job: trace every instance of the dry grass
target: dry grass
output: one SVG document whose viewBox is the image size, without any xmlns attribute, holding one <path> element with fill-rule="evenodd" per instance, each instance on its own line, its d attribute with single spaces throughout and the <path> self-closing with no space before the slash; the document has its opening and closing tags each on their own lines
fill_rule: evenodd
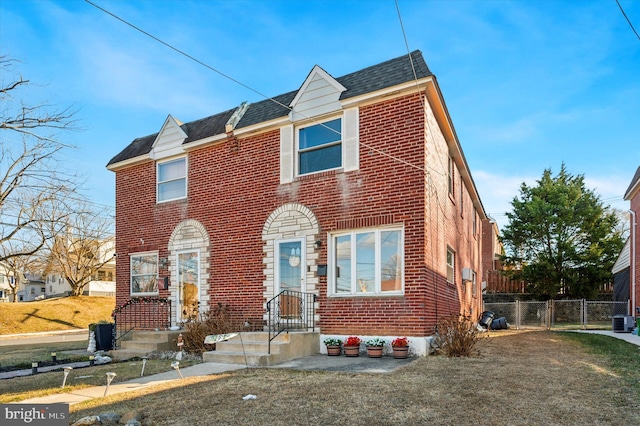
<svg viewBox="0 0 640 426">
<path fill-rule="evenodd" d="M 78 297 L 71 297 L 48 299 L 41 301 L 10 303 L 0 303 L 0 335 L 41 332 L 83 328 L 88 329 L 88 325 L 102 320 L 111 321 L 111 313 L 115 306 L 115 297 L 108 297 L 82 296 Z"/>
<path fill-rule="evenodd" d="M 87 341 L 82 341 L 55 343 L 49 343 L 37 345 L 30 344 L 26 345 L 13 345 L 0 347 L 0 367 L 13 367 L 21 369 L 26 368 L 31 368 L 31 363 L 36 361 L 43 362 L 47 362 L 52 360 L 51 355 L 52 352 L 56 352 L 58 361 L 72 362 L 87 359 L 89 354 L 83 355 L 68 353 L 64 352 L 86 350 L 88 345 L 88 331 L 87 334 Z"/>
<path fill-rule="evenodd" d="M 229 375 L 190 379 L 162 387 L 95 400 L 72 406 L 72 420 L 88 415 L 111 411 L 122 413 L 133 408 L 143 413 L 145 425 L 287 425 L 296 424 L 315 425 L 338 424 L 407 425 L 423 424 L 456 425 L 494 424 L 499 425 L 621 425 L 640 424 L 640 373 L 636 373 L 634 380 L 623 379 L 612 367 L 605 356 L 590 353 L 580 342 L 567 338 L 561 333 L 499 331 L 483 341 L 481 357 L 453 358 L 438 356 L 422 358 L 390 374 L 365 374 L 326 372 L 307 372 L 273 369 L 243 370 Z M 256 400 L 244 401 L 241 397 L 248 394 L 258 395 Z M 632 357 L 640 354 L 635 347 L 629 350 Z"/>
<path fill-rule="evenodd" d="M 117 375 L 114 383 L 126 381 L 139 378 L 142 366 L 142 360 L 106 364 L 73 369 L 69 375 L 64 390 L 61 386 L 64 375 L 61 370 L 10 379 L 0 380 L 0 403 L 18 402 L 26 399 L 61 393 L 69 393 L 82 388 L 97 386 L 104 386 L 106 372 L 115 372 Z M 170 366 L 172 360 L 149 359 L 146 364 L 144 372 L 145 376 L 174 370 Z M 180 367 L 187 367 L 201 361 L 187 360 L 181 360 Z"/>
</svg>

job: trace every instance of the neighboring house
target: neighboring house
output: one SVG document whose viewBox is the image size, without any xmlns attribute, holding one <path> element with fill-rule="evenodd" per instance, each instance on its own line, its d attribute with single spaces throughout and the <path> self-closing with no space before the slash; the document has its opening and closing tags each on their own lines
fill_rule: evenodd
<svg viewBox="0 0 640 426">
<path fill-rule="evenodd" d="M 477 277 L 482 277 L 482 222 L 487 218 L 438 85 L 419 51 L 407 55 L 336 78 L 316 65 L 298 89 L 254 104 L 247 104 L 186 124 L 169 115 L 158 133 L 136 139 L 107 164 L 116 175 L 117 307 L 128 303 L 129 299 L 156 295 L 173 301 L 171 324 L 176 325 L 220 303 L 229 305 L 234 320 L 267 326 L 266 303 L 285 289 L 316 295 L 315 323 L 322 340 L 326 335 L 410 336 L 415 352 L 425 354 L 438 318 L 458 312 L 477 318 L 483 306 Z"/>
<path fill-rule="evenodd" d="M 12 292 L 9 281 L 13 279 L 7 268 L 2 264 L 0 262 L 0 303 L 12 301 Z"/>
<path fill-rule="evenodd" d="M 631 249 L 630 238 L 628 238 L 612 269 L 614 284 L 613 300 L 619 302 L 624 302 L 629 303 L 631 294 L 630 285 L 630 270 L 631 260 L 630 255 Z"/>
<path fill-rule="evenodd" d="M 504 273 L 506 269 L 502 262 L 501 257 L 505 255 L 504 247 L 500 239 L 499 229 L 495 220 L 490 217 L 483 221 L 482 252 L 482 262 L 483 280 L 482 287 L 483 293 L 497 293 L 506 294 L 525 293 L 526 290 L 524 281 L 514 279 Z"/>
<path fill-rule="evenodd" d="M 43 277 L 38 274 L 27 273 L 24 280 L 18 285 L 17 297 L 19 302 L 27 302 L 37 300 L 45 299 L 45 286 Z"/>
<path fill-rule="evenodd" d="M 115 296 L 116 289 L 115 280 L 116 265 L 115 250 L 115 238 L 109 238 L 108 240 L 100 241 L 97 245 L 97 255 L 99 263 L 106 262 L 92 276 L 91 281 L 85 286 L 83 294 L 91 296 Z M 47 270 L 45 278 L 46 292 L 46 297 L 69 296 L 72 290 L 70 285 L 63 275 L 58 272 Z"/>
<path fill-rule="evenodd" d="M 633 177 L 629 186 L 625 192 L 624 199 L 630 201 L 630 217 L 629 260 L 630 269 L 629 274 L 629 285 L 631 305 L 631 312 L 636 316 L 640 316 L 640 285 L 637 283 L 640 276 L 640 229 L 638 225 L 638 216 L 640 213 L 640 168 L 639 166 Z"/>
</svg>

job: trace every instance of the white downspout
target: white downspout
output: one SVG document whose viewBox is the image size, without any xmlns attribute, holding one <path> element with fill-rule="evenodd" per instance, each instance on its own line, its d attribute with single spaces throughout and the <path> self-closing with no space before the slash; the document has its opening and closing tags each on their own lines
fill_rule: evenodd
<svg viewBox="0 0 640 426">
<path fill-rule="evenodd" d="M 631 237 L 632 235 L 631 243 L 631 272 L 632 294 L 632 305 L 631 316 L 636 317 L 636 309 L 637 305 L 636 296 L 636 254 L 637 236 L 636 228 L 637 224 L 635 211 L 629 210 L 632 218 L 631 227 Z"/>
</svg>

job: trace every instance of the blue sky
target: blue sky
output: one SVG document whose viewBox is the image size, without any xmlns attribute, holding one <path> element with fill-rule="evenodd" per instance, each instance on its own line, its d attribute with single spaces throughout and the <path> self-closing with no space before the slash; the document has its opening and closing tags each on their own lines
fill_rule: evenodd
<svg viewBox="0 0 640 426">
<path fill-rule="evenodd" d="M 625 210 L 630 206 L 621 198 L 640 162 L 640 42 L 614 0 L 581 1 L 397 0 L 409 50 L 421 50 L 432 72 L 436 75 L 485 209 L 501 226 L 522 181 L 533 185 L 547 167 L 557 173 L 563 161 L 572 174 L 584 174 L 587 182 L 608 205 Z M 60 134 L 57 139 L 78 146 L 63 158 L 88 177 L 86 194 L 107 211 L 114 206 L 116 176 L 104 166 L 134 138 L 158 132 L 169 113 L 186 123 L 236 106 L 244 101 L 255 102 L 263 99 L 260 95 L 184 57 L 81 0 L 1 0 L 0 5 L 0 53 L 22 61 L 15 68 L 36 85 L 30 88 L 24 102 L 46 102 L 79 107 L 80 132 Z M 316 63 L 335 77 L 408 53 L 395 1 L 261 1 L 91 0 L 103 8 L 265 95 L 273 96 L 298 88 Z M 618 0 L 636 29 L 640 33 L 640 0 Z"/>
</svg>

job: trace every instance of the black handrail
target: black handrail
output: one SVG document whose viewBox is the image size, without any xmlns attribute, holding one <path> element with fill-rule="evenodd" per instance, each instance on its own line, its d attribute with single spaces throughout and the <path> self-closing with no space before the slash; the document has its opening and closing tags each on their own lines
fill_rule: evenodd
<svg viewBox="0 0 640 426">
<path fill-rule="evenodd" d="M 284 331 L 295 330 L 308 330 L 315 331 L 315 304 L 317 296 L 311 293 L 306 293 L 289 290 L 284 290 L 271 299 L 266 304 L 266 309 L 268 316 L 268 329 L 269 333 L 268 352 L 270 355 L 271 341 L 273 340 Z"/>
<path fill-rule="evenodd" d="M 118 348 L 120 340 L 134 329 L 145 330 L 165 330 L 171 328 L 172 308 L 171 300 L 167 298 L 155 297 L 140 297 L 129 299 L 123 304 L 115 308 L 112 313 L 112 317 L 114 321 L 114 332 L 113 345 L 114 349 Z"/>
</svg>

